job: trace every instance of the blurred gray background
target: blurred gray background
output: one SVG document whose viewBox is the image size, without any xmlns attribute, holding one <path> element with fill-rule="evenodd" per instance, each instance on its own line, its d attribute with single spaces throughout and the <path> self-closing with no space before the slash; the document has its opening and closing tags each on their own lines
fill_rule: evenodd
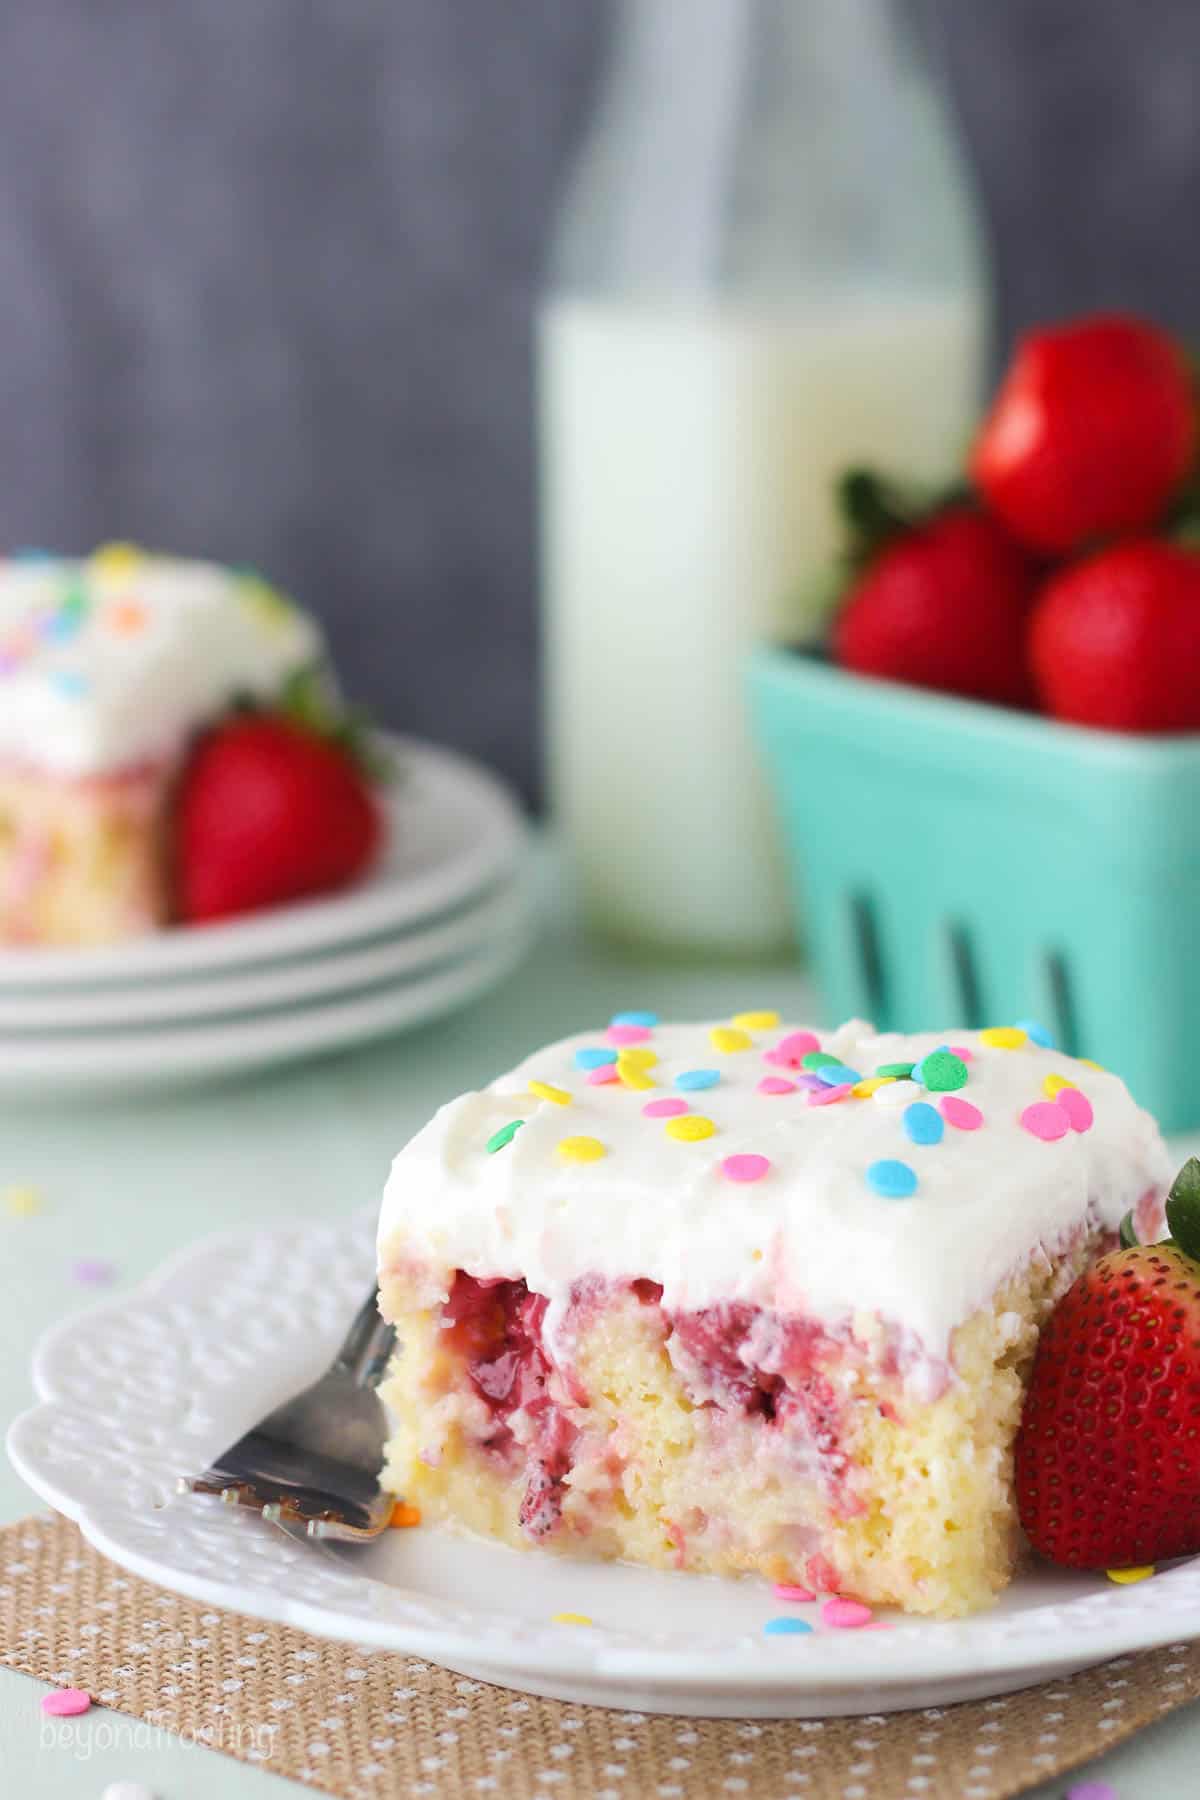
<svg viewBox="0 0 1200 1800">
<path fill-rule="evenodd" d="M 0 543 L 79 548 L 113 535 L 261 566 L 327 619 L 348 684 L 390 722 L 473 748 L 536 792 L 535 566 L 530 388 L 530 314 L 559 172 L 585 117 L 612 13 L 603 0 L 237 0 L 10 0 L 0 10 Z M 1200 7 L 1196 0 L 930 0 L 994 237 L 1002 338 L 1034 318 L 1107 303 L 1140 307 L 1199 339 Z"/>
</svg>

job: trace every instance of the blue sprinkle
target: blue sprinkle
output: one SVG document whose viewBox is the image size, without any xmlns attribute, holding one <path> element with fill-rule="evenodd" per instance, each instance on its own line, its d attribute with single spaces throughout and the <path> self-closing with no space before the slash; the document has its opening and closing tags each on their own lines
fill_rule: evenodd
<svg viewBox="0 0 1200 1800">
<path fill-rule="evenodd" d="M 1018 1029 L 1024 1030 L 1031 1041 L 1039 1047 L 1050 1049 L 1055 1048 L 1053 1038 L 1049 1031 L 1037 1021 L 1028 1019 L 1023 1019 L 1015 1022 Z"/>
<path fill-rule="evenodd" d="M 876 1194 L 886 1198 L 905 1198 L 911 1196 L 916 1190 L 918 1184 L 916 1172 L 905 1162 L 893 1159 L 881 1159 L 871 1164 L 865 1173 L 868 1184 Z"/>
<path fill-rule="evenodd" d="M 849 1066 L 838 1063 L 823 1064 L 815 1071 L 820 1082 L 829 1086 L 854 1085 L 863 1079 L 860 1073 Z"/>
<path fill-rule="evenodd" d="M 11 560 L 28 564 L 55 562 L 59 560 L 55 553 L 46 549 L 31 547 L 22 547 L 11 552 Z"/>
<path fill-rule="evenodd" d="M 717 1085 L 720 1079 L 720 1071 L 713 1069 L 693 1069 L 681 1073 L 675 1077 L 674 1085 L 681 1090 L 688 1091 L 707 1089 Z"/>
<path fill-rule="evenodd" d="M 802 1619 L 789 1616 L 781 1616 L 767 1620 L 763 1626 L 764 1635 L 803 1635 L 812 1634 L 813 1626 Z"/>
<path fill-rule="evenodd" d="M 941 1142 L 944 1135 L 944 1122 L 934 1107 L 924 1102 L 915 1102 L 906 1107 L 902 1115 L 902 1123 L 907 1136 L 915 1145 L 935 1145 Z"/>
<path fill-rule="evenodd" d="M 614 1015 L 610 1021 L 611 1026 L 631 1026 L 651 1029 L 658 1025 L 658 1016 L 655 1012 L 635 1010 L 622 1012 Z"/>
<path fill-rule="evenodd" d="M 619 1059 L 617 1049 L 598 1048 L 579 1048 L 574 1054 L 574 1063 L 577 1068 L 587 1070 L 613 1064 Z"/>
<path fill-rule="evenodd" d="M 46 617 L 40 624 L 39 631 L 43 639 L 50 642 L 65 642 L 78 633 L 82 625 L 82 620 L 77 613 L 59 611 Z"/>
<path fill-rule="evenodd" d="M 59 670 L 51 673 L 49 677 L 50 682 L 66 697 L 77 699 L 84 697 L 89 692 L 89 683 L 87 677 L 81 673 L 67 670 Z"/>
</svg>

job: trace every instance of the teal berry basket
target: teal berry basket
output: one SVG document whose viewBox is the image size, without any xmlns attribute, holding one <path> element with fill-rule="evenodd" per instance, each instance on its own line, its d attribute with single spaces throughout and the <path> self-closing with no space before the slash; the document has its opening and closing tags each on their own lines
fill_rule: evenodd
<svg viewBox="0 0 1200 1800">
<path fill-rule="evenodd" d="M 1028 1017 L 1043 1021 L 1059 1047 L 1115 1070 L 1168 1131 L 1200 1125 L 1200 737 L 1142 738 L 1072 727 L 1046 719 L 847 674 L 816 653 L 766 647 L 754 654 L 748 672 L 752 717 L 776 798 L 801 928 L 830 1017 L 864 1016 L 887 1030 L 1006 1024 Z"/>
</svg>

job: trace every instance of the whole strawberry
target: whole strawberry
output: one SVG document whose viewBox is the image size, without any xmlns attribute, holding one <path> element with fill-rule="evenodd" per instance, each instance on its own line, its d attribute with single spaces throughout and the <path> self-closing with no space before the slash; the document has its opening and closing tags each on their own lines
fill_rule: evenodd
<svg viewBox="0 0 1200 1800">
<path fill-rule="evenodd" d="M 1060 573 L 1048 583 L 1038 600 L 1030 621 L 1030 659 L 1039 696 L 1046 709 L 1059 719 L 1115 731 L 1161 733 L 1200 731 L 1200 554 L 1160 540 L 1141 539 L 1114 546 Z"/>
<path fill-rule="evenodd" d="M 239 714 L 202 737 L 184 770 L 177 797 L 174 847 L 177 909 L 184 922 L 208 921 L 258 910 L 344 887 L 361 875 L 371 863 L 381 840 L 381 817 L 371 786 L 351 752 L 342 744 L 283 713 Z"/>
<path fill-rule="evenodd" d="M 971 475 L 990 506 L 1021 542 L 1042 553 L 1067 553 L 1103 536 L 1146 530 L 1158 523 L 1192 467 L 1197 445 L 1196 401 L 1189 369 L 1176 342 L 1156 327 L 1133 316 L 1109 315 L 1086 318 L 1024 336 L 976 441 L 971 458 Z"/>
<path fill-rule="evenodd" d="M 1200 1162 L 1193 1158 L 1182 1169 L 1166 1205 L 1172 1238 L 1162 1244 L 1124 1248 L 1103 1257 L 1078 1279 L 1054 1311 L 1040 1338 L 1015 1449 L 1016 1496 L 1021 1522 L 1033 1547 L 1054 1562 L 1077 1568 L 1121 1569 L 1200 1551 L 1200 1264 Z"/>
<path fill-rule="evenodd" d="M 998 523 L 963 504 L 955 504 L 914 525 L 899 521 L 866 558 L 864 567 L 847 594 L 833 628 L 833 654 L 839 664 L 858 673 L 1012 706 L 1027 706 L 1033 697 L 1025 646 L 1026 620 L 1035 585 L 1035 573 L 1028 559 Z"/>
</svg>

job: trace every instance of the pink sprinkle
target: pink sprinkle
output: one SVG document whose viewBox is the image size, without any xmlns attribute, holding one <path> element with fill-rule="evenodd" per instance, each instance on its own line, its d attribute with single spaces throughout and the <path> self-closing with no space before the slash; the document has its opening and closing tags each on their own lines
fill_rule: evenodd
<svg viewBox="0 0 1200 1800">
<path fill-rule="evenodd" d="M 962 1130 L 971 1131 L 979 1129 L 984 1121 L 982 1112 L 974 1104 L 955 1095 L 942 1095 L 939 1104 L 939 1110 L 944 1118 L 950 1125 Z"/>
<path fill-rule="evenodd" d="M 832 1628 L 841 1629 L 852 1629 L 864 1627 L 870 1624 L 873 1619 L 872 1609 L 862 1603 L 842 1598 L 835 1598 L 826 1601 L 821 1607 L 821 1618 L 823 1623 Z"/>
<path fill-rule="evenodd" d="M 801 1065 L 804 1056 L 820 1049 L 819 1040 L 812 1032 L 799 1031 L 788 1034 L 776 1045 L 766 1053 L 766 1059 L 775 1065 L 796 1067 Z"/>
<path fill-rule="evenodd" d="M 117 1271 L 113 1264 L 102 1259 L 84 1258 L 75 1261 L 72 1265 L 72 1278 L 81 1285 L 102 1286 L 107 1285 L 115 1280 Z"/>
<path fill-rule="evenodd" d="M 40 1703 L 41 1711 L 45 1714 L 57 1717 L 71 1717 L 86 1713 L 93 1703 L 87 1692 L 80 1689 L 68 1688 L 55 1691 L 42 1696 Z"/>
<path fill-rule="evenodd" d="M 768 1172 L 771 1166 L 768 1158 L 756 1153 L 734 1154 L 724 1159 L 721 1165 L 722 1172 L 729 1179 L 738 1183 L 751 1183 L 762 1179 Z"/>
<path fill-rule="evenodd" d="M 865 1631 L 885 1631 L 893 1628 L 891 1621 L 877 1620 L 872 1620 L 871 1622 L 860 1628 Z"/>
<path fill-rule="evenodd" d="M 598 1066 L 589 1072 L 586 1079 L 589 1085 L 606 1085 L 617 1082 L 620 1078 L 616 1064 L 607 1064 Z"/>
<path fill-rule="evenodd" d="M 1022 1127 L 1040 1140 L 1048 1142 L 1055 1141 L 1065 1136 L 1072 1127 L 1068 1113 L 1059 1102 L 1055 1100 L 1036 1102 L 1025 1108 L 1019 1117 Z"/>
<path fill-rule="evenodd" d="M 780 1095 L 797 1092 L 797 1084 L 783 1077 L 769 1076 L 762 1079 L 758 1085 L 758 1093 L 765 1095 Z"/>
<path fill-rule="evenodd" d="M 777 1582 L 772 1585 L 772 1596 L 779 1601 L 802 1604 L 814 1601 L 816 1597 L 815 1593 L 800 1584 Z"/>
<path fill-rule="evenodd" d="M 673 1097 L 665 1097 L 650 1101 L 642 1107 L 643 1115 L 650 1118 L 667 1118 L 685 1114 L 690 1110 L 687 1101 Z"/>
<path fill-rule="evenodd" d="M 1067 1115 L 1071 1128 L 1078 1133 L 1084 1133 L 1090 1129 L 1094 1120 L 1094 1115 L 1092 1105 L 1083 1092 L 1076 1088 L 1063 1088 L 1056 1094 L 1055 1103 Z"/>
<path fill-rule="evenodd" d="M 836 1086 L 826 1086 L 822 1084 L 820 1090 L 810 1090 L 808 1096 L 808 1105 L 813 1106 L 829 1105 L 844 1099 L 853 1092 L 853 1084 L 848 1083 Z"/>
<path fill-rule="evenodd" d="M 651 1031 L 648 1027 L 636 1025 L 610 1025 L 606 1031 L 606 1039 L 610 1045 L 619 1047 L 644 1043 L 652 1036 Z"/>
<path fill-rule="evenodd" d="M 948 1046 L 950 1053 L 956 1056 L 961 1060 L 965 1062 L 971 1062 L 974 1058 L 974 1053 L 969 1047 L 961 1046 Z"/>
<path fill-rule="evenodd" d="M 1066 1800 L 1117 1800 L 1117 1792 L 1109 1783 L 1088 1781 L 1071 1786 L 1066 1793 Z"/>
</svg>

